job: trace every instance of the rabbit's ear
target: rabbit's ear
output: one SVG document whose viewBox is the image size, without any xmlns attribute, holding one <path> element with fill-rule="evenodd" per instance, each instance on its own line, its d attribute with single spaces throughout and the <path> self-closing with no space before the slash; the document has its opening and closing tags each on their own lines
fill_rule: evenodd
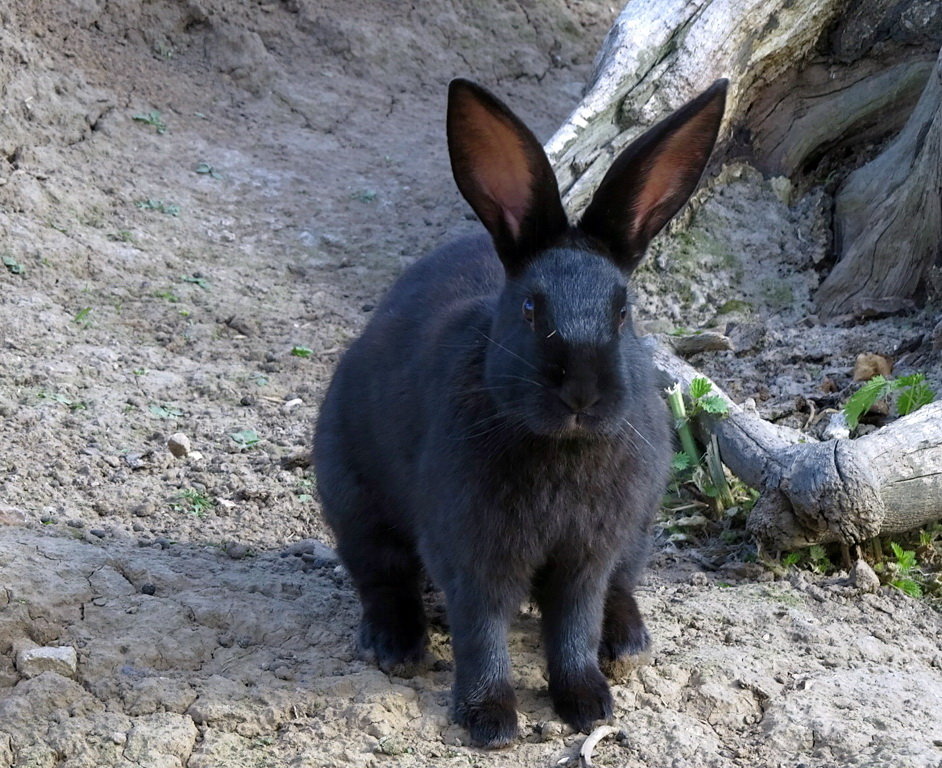
<svg viewBox="0 0 942 768">
<path fill-rule="evenodd" d="M 717 81 L 706 91 L 654 126 L 625 149 L 607 172 L 582 218 L 578 228 L 607 247 L 616 263 L 625 271 L 631 271 L 640 263 L 648 243 L 681 208 L 695 189 L 714 146 L 724 111 L 728 80 Z"/>
<path fill-rule="evenodd" d="M 450 82 L 447 118 L 448 145 L 454 178 L 461 192 L 492 236 L 499 255 L 508 273 L 517 274 L 535 252 L 548 246 L 569 228 L 560 198 L 557 181 L 541 145 L 529 129 L 501 102 L 483 88 L 467 80 L 457 79 Z"/>
</svg>

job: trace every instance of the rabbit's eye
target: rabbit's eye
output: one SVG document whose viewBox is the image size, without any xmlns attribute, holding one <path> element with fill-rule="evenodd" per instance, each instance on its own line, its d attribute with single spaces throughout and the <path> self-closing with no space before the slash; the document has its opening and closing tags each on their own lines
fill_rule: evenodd
<svg viewBox="0 0 942 768">
<path fill-rule="evenodd" d="M 623 326 L 628 314 L 627 306 L 623 306 L 619 312 L 619 328 Z"/>
<path fill-rule="evenodd" d="M 522 311 L 524 319 L 529 323 L 531 327 L 534 325 L 534 312 L 535 306 L 532 297 L 528 297 L 523 301 Z"/>
</svg>

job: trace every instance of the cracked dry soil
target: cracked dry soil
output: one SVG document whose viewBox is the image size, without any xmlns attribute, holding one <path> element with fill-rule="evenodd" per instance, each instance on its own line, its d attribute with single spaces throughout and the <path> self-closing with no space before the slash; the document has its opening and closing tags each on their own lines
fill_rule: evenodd
<svg viewBox="0 0 942 768">
<path fill-rule="evenodd" d="M 26 0 L 0 8 L 0 531 L 0 766 L 15 768 L 317 766 L 551 766 L 576 755 L 582 739 L 555 722 L 547 695 L 535 614 L 524 606 L 510 638 L 524 739 L 510 749 L 490 754 L 464 747 L 465 733 L 447 720 L 450 650 L 438 596 L 430 594 L 432 664 L 413 679 L 392 679 L 356 657 L 352 642 L 359 609 L 351 584 L 328 550 L 305 454 L 319 400 L 335 362 L 395 274 L 429 247 L 474 227 L 450 180 L 442 131 L 445 85 L 452 76 L 471 76 L 500 92 L 544 139 L 575 104 L 614 10 L 597 2 L 477 3 L 441 0 L 412 7 L 382 3 L 87 0 L 52 4 Z M 655 639 L 652 660 L 615 684 L 616 718 L 626 735 L 598 746 L 596 763 L 621 766 L 937 766 L 942 764 L 942 625 L 939 614 L 893 590 L 861 595 L 841 581 L 795 572 L 785 580 L 732 556 L 718 560 L 662 542 L 639 598 Z M 730 166 L 711 187 L 687 237 L 659 242 L 639 279 L 639 309 L 649 324 L 708 323 L 709 307 L 742 296 L 763 306 L 759 320 L 738 325 L 748 356 L 720 353 L 703 362 L 736 397 L 764 392 L 768 410 L 810 387 L 816 376 L 847 370 L 861 344 L 861 329 L 810 330 L 796 321 L 808 312 L 809 270 L 823 244 L 820 200 L 787 208 L 749 167 Z M 929 322 L 921 316 L 866 327 L 867 344 L 888 347 Z M 27 670 L 17 654 L 49 646 L 77 650 L 76 664 Z M 179 459 L 167 450 L 167 438 L 186 433 L 192 451 Z"/>
</svg>

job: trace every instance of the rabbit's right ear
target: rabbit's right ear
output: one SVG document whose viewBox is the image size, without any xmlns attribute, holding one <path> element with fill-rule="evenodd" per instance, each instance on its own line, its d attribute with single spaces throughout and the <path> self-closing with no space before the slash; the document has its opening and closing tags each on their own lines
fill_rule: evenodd
<svg viewBox="0 0 942 768">
<path fill-rule="evenodd" d="M 492 236 L 495 247 L 509 275 L 518 274 L 535 253 L 548 246 L 568 229 L 568 221 L 562 205 L 555 176 L 541 145 L 529 129 L 499 100 L 483 88 L 467 80 L 457 79 L 450 82 L 447 117 L 447 131 L 449 151 L 454 178 L 461 192 Z"/>
</svg>

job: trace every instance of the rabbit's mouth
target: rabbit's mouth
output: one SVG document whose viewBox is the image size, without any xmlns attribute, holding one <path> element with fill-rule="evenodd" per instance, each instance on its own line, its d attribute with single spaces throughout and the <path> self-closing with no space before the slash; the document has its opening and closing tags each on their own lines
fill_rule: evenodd
<svg viewBox="0 0 942 768">
<path fill-rule="evenodd" d="M 539 431 L 552 436 L 565 439 L 573 438 L 598 436 L 605 432 L 605 421 L 597 415 L 583 412 L 571 412 L 559 416 L 551 420 L 548 424 L 544 423 Z"/>
</svg>

